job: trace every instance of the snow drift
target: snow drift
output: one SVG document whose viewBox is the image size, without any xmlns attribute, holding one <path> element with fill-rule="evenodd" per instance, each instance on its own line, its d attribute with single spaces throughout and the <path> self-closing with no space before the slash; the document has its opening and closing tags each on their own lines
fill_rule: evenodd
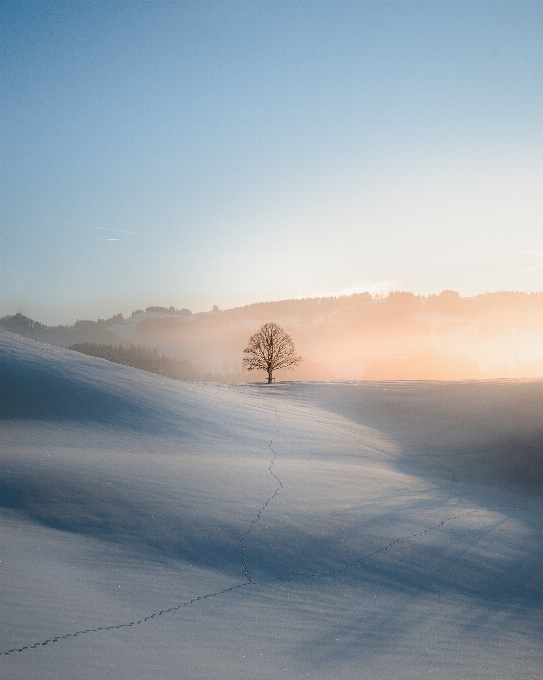
<svg viewBox="0 0 543 680">
<path fill-rule="evenodd" d="M 0 649 L 3 678 L 72 678 L 76 667 L 78 678 L 305 678 L 461 678 L 536 678 L 543 662 L 541 630 L 543 608 L 541 519 L 542 449 L 541 401 L 543 389 L 540 382 L 400 383 L 282 383 L 272 386 L 181 383 L 4 333 L 0 333 L 0 480 L 2 600 L 5 604 Z"/>
</svg>

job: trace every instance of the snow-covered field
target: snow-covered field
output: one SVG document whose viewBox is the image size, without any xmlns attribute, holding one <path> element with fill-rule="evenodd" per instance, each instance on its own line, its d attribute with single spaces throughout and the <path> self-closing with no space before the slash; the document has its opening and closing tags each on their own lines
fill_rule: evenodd
<svg viewBox="0 0 543 680">
<path fill-rule="evenodd" d="M 267 679 L 540 679 L 543 674 L 543 419 L 543 384 L 539 382 L 461 383 L 281 383 L 273 385 L 221 385 L 181 383 L 4 333 L 0 333 L 0 503 L 1 507 L 0 564 L 2 599 L 0 677 L 8 679 Z"/>
</svg>

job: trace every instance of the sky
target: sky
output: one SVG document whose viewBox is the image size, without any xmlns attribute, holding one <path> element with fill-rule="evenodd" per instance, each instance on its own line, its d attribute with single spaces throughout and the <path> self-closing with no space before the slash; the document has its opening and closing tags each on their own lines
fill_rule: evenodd
<svg viewBox="0 0 543 680">
<path fill-rule="evenodd" d="M 406 290 L 425 295 L 452 288 L 467 296 L 498 290 L 543 291 L 543 2 L 537 1 L 289 1 L 186 2 L 170 0 L 91 1 L 3 0 L 0 4 L 0 315 L 22 312 L 45 323 L 72 323 L 77 318 L 103 318 L 152 305 L 185 307 L 197 312 L 285 298 Z"/>
</svg>

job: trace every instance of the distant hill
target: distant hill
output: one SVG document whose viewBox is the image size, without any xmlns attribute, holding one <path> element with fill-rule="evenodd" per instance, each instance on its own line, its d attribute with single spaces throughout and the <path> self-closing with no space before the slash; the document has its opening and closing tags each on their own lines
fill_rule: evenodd
<svg viewBox="0 0 543 680">
<path fill-rule="evenodd" d="M 260 375 L 241 372 L 242 352 L 250 336 L 265 322 L 274 321 L 287 329 L 304 361 L 294 371 L 277 372 L 277 380 L 429 379 L 438 380 L 524 377 L 543 376 L 543 293 L 499 292 L 464 298 L 452 290 L 425 297 L 397 290 L 385 297 L 366 293 L 337 297 L 297 299 L 258 303 L 227 310 L 193 314 L 190 310 L 151 306 L 144 310 L 135 310 L 127 320 L 120 314 L 105 320 L 76 322 L 73 326 L 48 327 L 20 314 L 0 319 L 0 326 L 27 337 L 66 347 L 79 343 L 125 346 L 137 345 L 167 357 L 189 362 L 198 367 L 199 375 L 212 375 L 218 380 L 234 382 L 259 380 Z"/>
<path fill-rule="evenodd" d="M 62 347 L 66 347 L 78 342 L 110 343 L 119 342 L 119 337 L 108 328 L 123 321 L 123 314 L 118 314 L 108 319 L 95 321 L 87 320 L 78 320 L 71 326 L 47 326 L 18 313 L 11 316 L 6 316 L 0 319 L 0 327 L 19 335 Z"/>
</svg>

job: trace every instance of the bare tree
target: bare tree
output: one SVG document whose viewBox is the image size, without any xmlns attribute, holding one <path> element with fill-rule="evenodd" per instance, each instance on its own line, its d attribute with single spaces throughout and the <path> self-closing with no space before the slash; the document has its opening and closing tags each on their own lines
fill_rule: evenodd
<svg viewBox="0 0 543 680">
<path fill-rule="evenodd" d="M 268 375 L 268 383 L 272 383 L 272 374 L 274 370 L 296 366 L 302 361 L 302 357 L 296 354 L 291 337 L 281 327 L 274 323 L 265 323 L 258 332 L 251 336 L 248 345 L 244 351 L 245 356 L 242 362 L 243 368 L 248 371 L 259 369 L 266 371 Z"/>
</svg>

